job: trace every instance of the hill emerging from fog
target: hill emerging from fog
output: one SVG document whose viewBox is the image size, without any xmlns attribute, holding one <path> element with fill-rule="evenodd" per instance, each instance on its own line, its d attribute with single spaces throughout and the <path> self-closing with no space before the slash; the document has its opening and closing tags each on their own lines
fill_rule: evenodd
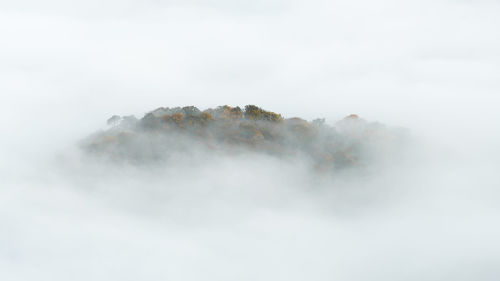
<svg viewBox="0 0 500 281">
<path fill-rule="evenodd" d="M 81 143 L 85 151 L 92 155 L 115 161 L 124 161 L 134 163 L 146 163 L 169 160 L 173 155 L 186 155 L 198 152 L 214 152 L 231 154 L 249 152 L 266 154 L 285 159 L 305 159 L 321 170 L 325 170 L 364 165 L 382 158 L 389 156 L 401 146 L 404 135 L 400 130 L 391 129 L 379 123 L 368 122 L 353 114 L 339 121 L 333 126 L 327 125 L 324 119 L 316 119 L 310 122 L 297 117 L 285 118 L 280 114 L 249 104 L 243 108 L 224 105 L 213 109 L 200 110 L 193 106 L 169 108 L 162 107 L 147 113 L 141 120 L 133 116 L 114 116 L 107 120 L 109 128 L 94 134 Z"/>
</svg>

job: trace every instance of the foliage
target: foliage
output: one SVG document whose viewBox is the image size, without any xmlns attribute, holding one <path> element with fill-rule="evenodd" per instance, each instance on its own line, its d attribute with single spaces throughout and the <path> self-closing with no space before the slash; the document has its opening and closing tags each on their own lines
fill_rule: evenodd
<svg viewBox="0 0 500 281">
<path fill-rule="evenodd" d="M 269 111 L 264 110 L 254 105 L 246 105 L 245 107 L 245 111 L 244 115 L 246 119 L 255 120 L 255 121 L 259 120 L 275 122 L 279 122 L 283 121 L 283 117 L 279 114 Z"/>
<path fill-rule="evenodd" d="M 337 123 L 335 128 L 325 125 L 325 119 L 316 119 L 311 122 L 296 117 L 285 119 L 280 114 L 266 110 L 254 105 L 246 105 L 243 110 L 237 106 L 224 105 L 202 111 L 193 106 L 179 107 L 161 107 L 148 113 L 139 120 L 133 116 L 112 116 L 107 123 L 115 126 L 91 138 L 88 148 L 94 152 L 113 155 L 113 157 L 131 157 L 145 159 L 154 159 L 161 158 L 163 153 L 184 146 L 183 150 L 188 150 L 193 143 L 202 144 L 212 149 L 219 148 L 247 148 L 274 155 L 286 156 L 300 153 L 308 155 L 314 160 L 316 165 L 323 168 L 358 165 L 364 160 L 363 148 L 381 140 L 385 142 L 393 141 L 394 137 L 386 127 L 376 123 L 368 123 L 353 113 Z"/>
<path fill-rule="evenodd" d="M 184 118 L 184 114 L 179 112 L 180 113 L 174 113 L 171 118 L 172 118 L 172 119 L 175 123 L 180 124 L 183 122 Z"/>
<path fill-rule="evenodd" d="M 207 112 L 202 112 L 200 116 L 201 116 L 201 118 L 205 121 L 213 121 L 214 119 L 213 115 L 211 113 Z"/>
</svg>

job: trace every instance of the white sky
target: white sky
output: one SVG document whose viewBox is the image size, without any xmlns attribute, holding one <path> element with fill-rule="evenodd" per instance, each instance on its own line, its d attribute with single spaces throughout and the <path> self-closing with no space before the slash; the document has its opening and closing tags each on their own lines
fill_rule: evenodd
<svg viewBox="0 0 500 281">
<path fill-rule="evenodd" d="M 33 112 L 47 116 L 49 111 L 77 123 L 80 117 L 93 122 L 85 129 L 94 128 L 111 114 L 141 114 L 160 106 L 195 105 L 201 108 L 223 104 L 237 105 L 254 104 L 292 116 L 298 115 L 306 118 L 325 117 L 331 122 L 353 112 L 370 119 L 434 133 L 445 131 L 444 136 L 463 130 L 485 133 L 495 125 L 500 116 L 496 107 L 499 100 L 500 80 L 500 36 L 498 31 L 500 6 L 498 1 L 318 1 L 212 1 L 0 1 L 0 91 L 4 117 L 2 122 L 12 123 L 9 116 Z"/>
</svg>

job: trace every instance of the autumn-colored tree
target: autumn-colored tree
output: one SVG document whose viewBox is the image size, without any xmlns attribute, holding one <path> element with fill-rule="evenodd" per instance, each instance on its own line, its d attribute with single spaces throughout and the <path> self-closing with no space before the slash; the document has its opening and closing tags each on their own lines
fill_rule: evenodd
<svg viewBox="0 0 500 281">
<path fill-rule="evenodd" d="M 172 118 L 172 119 L 175 123 L 180 124 L 183 122 L 184 118 L 184 114 L 183 114 L 179 112 L 178 113 L 174 113 L 171 118 Z"/>
<path fill-rule="evenodd" d="M 248 105 L 243 108 L 224 105 L 215 108 L 202 111 L 193 106 L 169 108 L 161 107 L 146 114 L 142 119 L 138 120 L 132 116 L 121 117 L 116 115 L 107 120 L 109 125 L 119 125 L 96 135 L 91 140 L 88 146 L 92 151 L 112 154 L 118 157 L 125 157 L 129 156 L 135 159 L 154 159 L 161 157 L 162 151 L 176 149 L 177 145 L 190 149 L 193 143 L 205 145 L 215 149 L 220 148 L 225 149 L 227 144 L 231 148 L 239 147 L 248 148 L 273 155 L 288 155 L 296 153 L 304 153 L 308 155 L 321 167 L 332 167 L 336 168 L 351 165 L 358 165 L 365 160 L 362 153 L 364 145 L 376 142 L 390 143 L 393 137 L 392 131 L 382 126 L 367 122 L 354 114 L 348 116 L 333 126 L 324 125 L 326 119 L 316 119 L 310 122 L 300 118 L 291 118 L 284 120 L 280 114 L 271 111 L 267 111 L 255 105 Z"/>
<path fill-rule="evenodd" d="M 243 115 L 243 113 L 240 107 L 233 107 L 235 108 L 231 108 L 229 112 L 230 114 L 230 118 L 234 120 L 241 119 Z"/>
<path fill-rule="evenodd" d="M 262 110 L 258 107 L 254 105 L 246 105 L 245 108 L 244 115 L 246 119 L 257 120 L 259 120 L 260 119 Z"/>
<path fill-rule="evenodd" d="M 203 120 L 207 122 L 209 121 L 213 121 L 214 119 L 214 118 L 212 114 L 208 112 L 202 112 L 200 116 Z"/>
<path fill-rule="evenodd" d="M 275 122 L 280 122 L 284 120 L 282 116 L 279 114 L 273 112 L 267 111 L 264 110 L 254 105 L 249 105 L 245 106 L 245 118 L 253 120 L 261 120 Z"/>
</svg>

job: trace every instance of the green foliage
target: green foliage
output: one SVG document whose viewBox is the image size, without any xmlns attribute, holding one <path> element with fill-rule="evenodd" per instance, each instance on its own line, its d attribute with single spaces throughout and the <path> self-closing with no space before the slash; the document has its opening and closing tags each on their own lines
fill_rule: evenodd
<svg viewBox="0 0 500 281">
<path fill-rule="evenodd" d="M 243 115 L 243 113 L 240 107 L 234 107 L 236 108 L 231 108 L 229 111 L 229 115 L 231 119 L 236 120 L 241 119 Z"/>
<path fill-rule="evenodd" d="M 283 121 L 283 117 L 279 114 L 270 111 L 266 111 L 254 105 L 246 105 L 245 107 L 245 111 L 244 115 L 246 119 L 254 120 L 255 121 L 259 120 L 275 122 L 279 122 Z"/>
<path fill-rule="evenodd" d="M 244 115 L 246 119 L 257 120 L 261 119 L 260 118 L 261 113 L 261 109 L 258 107 L 254 105 L 246 105 Z"/>
<path fill-rule="evenodd" d="M 140 120 L 140 127 L 146 129 L 155 129 L 160 127 L 160 121 L 152 112 L 148 113 Z"/>
<path fill-rule="evenodd" d="M 199 109 L 194 106 L 187 106 L 182 108 L 182 112 L 186 115 L 184 116 L 200 116 L 201 112 Z"/>
<path fill-rule="evenodd" d="M 229 121 L 233 121 L 241 119 L 242 115 L 243 115 L 242 111 L 240 107 L 233 107 L 226 105 L 222 106 L 220 106 L 210 112 L 210 113 L 214 114 L 216 119 L 226 120 Z"/>
</svg>

